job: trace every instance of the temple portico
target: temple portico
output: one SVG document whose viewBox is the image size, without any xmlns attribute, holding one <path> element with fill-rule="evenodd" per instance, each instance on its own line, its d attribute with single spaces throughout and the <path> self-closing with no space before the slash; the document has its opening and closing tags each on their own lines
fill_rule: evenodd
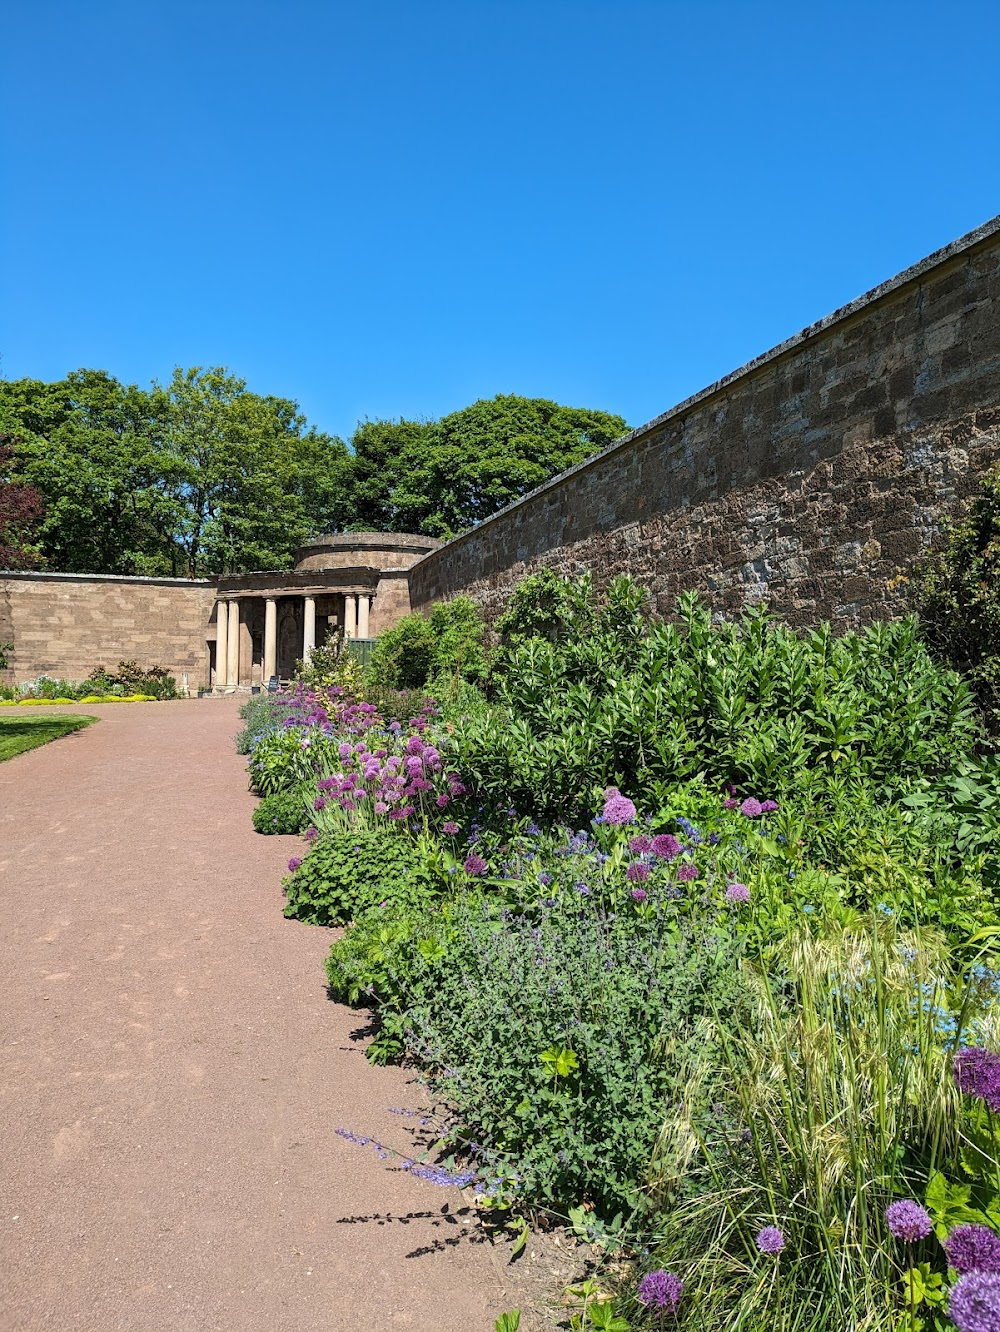
<svg viewBox="0 0 1000 1332">
<path fill-rule="evenodd" d="M 436 540 L 408 534 L 358 533 L 320 537 L 299 552 L 295 570 L 219 576 L 213 622 L 209 627 L 210 683 L 215 690 L 233 691 L 267 684 L 272 678 L 289 679 L 298 661 L 308 661 L 314 649 L 338 633 L 347 640 L 370 640 L 409 611 L 407 570 L 415 560 L 437 546 Z M 370 562 L 358 563 L 358 555 L 367 556 Z"/>
</svg>

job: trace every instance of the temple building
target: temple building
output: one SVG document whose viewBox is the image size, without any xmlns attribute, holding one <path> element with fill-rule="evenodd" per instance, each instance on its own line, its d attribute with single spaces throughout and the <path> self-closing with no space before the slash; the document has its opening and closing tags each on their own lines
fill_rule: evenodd
<svg viewBox="0 0 1000 1332">
<path fill-rule="evenodd" d="M 415 561 L 441 544 L 433 538 L 410 534 L 351 533 L 319 537 L 298 551 L 293 571 L 259 572 L 221 576 L 217 581 L 217 598 L 212 622 L 207 629 L 209 682 L 216 690 L 248 687 L 290 677 L 297 661 L 307 660 L 315 647 L 339 632 L 347 639 L 371 640 L 410 611 L 407 571 Z"/>
<path fill-rule="evenodd" d="M 243 691 L 292 676 L 295 664 L 335 632 L 349 639 L 371 640 L 411 611 L 408 569 L 441 545 L 436 539 L 416 534 L 354 533 L 319 536 L 298 551 L 294 569 L 236 574 L 197 580 L 152 577 L 0 571 L 0 643 L 14 644 L 6 671 L 0 672 L 0 682 L 17 684 L 43 675 L 75 682 L 85 680 L 98 665 L 113 668 L 122 660 L 135 660 L 143 667 L 162 666 L 174 676 L 182 693 Z"/>
</svg>

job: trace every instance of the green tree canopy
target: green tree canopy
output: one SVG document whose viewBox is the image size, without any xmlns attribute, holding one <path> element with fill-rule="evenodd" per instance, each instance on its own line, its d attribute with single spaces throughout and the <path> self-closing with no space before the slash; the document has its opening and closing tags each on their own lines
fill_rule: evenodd
<svg viewBox="0 0 1000 1332">
<path fill-rule="evenodd" d="M 447 537 L 471 527 L 529 492 L 557 473 L 606 447 L 628 429 L 622 417 L 595 410 L 567 407 L 548 400 L 500 394 L 429 423 L 374 421 L 362 422 L 352 439 L 355 478 L 354 521 L 397 531 L 416 531 Z"/>
<path fill-rule="evenodd" d="M 39 551 L 50 568 L 70 572 L 138 573 L 191 576 L 289 565 L 296 545 L 315 532 L 338 529 L 349 516 L 350 463 L 345 443 L 309 427 L 293 401 L 251 393 L 244 382 L 221 368 L 176 370 L 168 385 L 125 386 L 103 371 L 80 370 L 55 383 L 27 380 L 0 382 L 0 435 L 13 449 L 11 478 L 35 486 L 45 499 L 45 514 L 37 530 Z"/>
</svg>

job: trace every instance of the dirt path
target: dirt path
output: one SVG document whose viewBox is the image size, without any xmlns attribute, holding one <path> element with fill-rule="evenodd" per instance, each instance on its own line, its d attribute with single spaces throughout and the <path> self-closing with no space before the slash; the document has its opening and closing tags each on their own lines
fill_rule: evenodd
<svg viewBox="0 0 1000 1332">
<path fill-rule="evenodd" d="M 500 1255 L 470 1240 L 458 1192 L 418 1181 L 333 1133 L 338 1125 L 406 1148 L 408 1121 L 387 1111 L 417 1104 L 417 1092 L 400 1071 L 371 1069 L 355 1039 L 359 1016 L 327 1000 L 321 970 L 330 935 L 281 918 L 280 876 L 297 840 L 253 834 L 243 764 L 230 742 L 239 726 L 234 700 L 93 707 L 100 724 L 0 765 L 0 1109 L 0 1330 L 7 1332 L 47 1328 L 140 1332 L 486 1332 L 506 1303 Z"/>
</svg>

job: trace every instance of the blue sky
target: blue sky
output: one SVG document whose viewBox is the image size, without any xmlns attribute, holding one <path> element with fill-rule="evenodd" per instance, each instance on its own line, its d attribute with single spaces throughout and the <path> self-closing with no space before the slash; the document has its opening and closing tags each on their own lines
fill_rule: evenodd
<svg viewBox="0 0 1000 1332">
<path fill-rule="evenodd" d="M 362 416 L 433 417 L 502 391 L 617 411 L 635 426 L 999 211 L 1000 15 L 991 3 L 768 3 L 506 0 L 385 2 L 214 0 L 7 0 L 0 56 L 0 367 L 5 377 L 57 378 L 77 366 L 101 367 L 130 382 L 169 378 L 173 365 L 225 364 L 258 391 L 294 397 L 317 426 L 346 436 Z"/>
</svg>

